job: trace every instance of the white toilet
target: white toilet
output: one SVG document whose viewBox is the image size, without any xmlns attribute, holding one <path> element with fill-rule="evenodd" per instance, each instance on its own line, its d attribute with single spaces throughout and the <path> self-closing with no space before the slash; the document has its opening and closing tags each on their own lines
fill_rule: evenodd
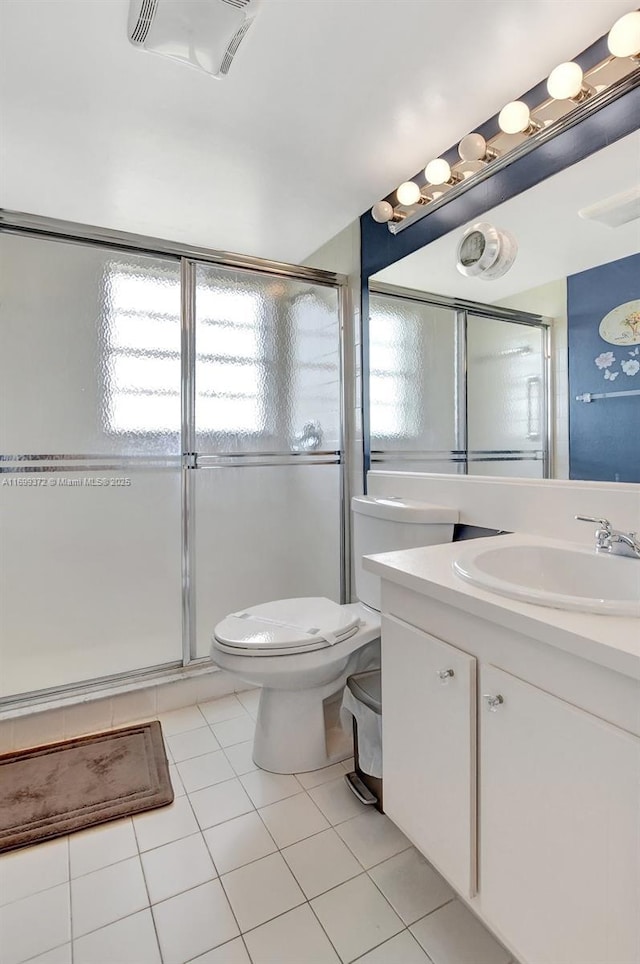
<svg viewBox="0 0 640 964">
<path fill-rule="evenodd" d="M 229 615 L 215 627 L 211 653 L 212 662 L 248 683 L 262 687 L 253 750 L 253 760 L 260 768 L 277 773 L 294 773 L 318 769 L 347 758 L 353 752 L 349 737 L 339 728 L 337 711 L 348 675 L 379 666 L 380 617 L 380 579 L 361 568 L 362 555 L 449 542 L 459 513 L 449 508 L 400 498 L 363 496 L 352 499 L 355 572 L 358 603 L 341 605 L 322 597 L 285 599 L 263 604 Z"/>
</svg>

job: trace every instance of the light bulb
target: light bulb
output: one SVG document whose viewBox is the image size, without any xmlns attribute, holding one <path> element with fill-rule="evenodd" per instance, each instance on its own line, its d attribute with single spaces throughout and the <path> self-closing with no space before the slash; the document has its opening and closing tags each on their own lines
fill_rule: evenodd
<svg viewBox="0 0 640 964">
<path fill-rule="evenodd" d="M 425 169 L 425 176 L 428 182 L 433 185 L 439 185 L 446 184 L 451 178 L 451 168 L 448 162 L 441 158 L 430 160 Z"/>
<path fill-rule="evenodd" d="M 640 53 L 640 11 L 632 11 L 619 18 L 608 33 L 608 49 L 613 56 L 622 58 L 627 57 L 634 57 Z"/>
<path fill-rule="evenodd" d="M 487 143 L 484 137 L 478 133 L 470 133 L 461 140 L 458 149 L 458 154 L 463 161 L 469 162 L 481 160 L 485 158 L 487 150 Z"/>
<path fill-rule="evenodd" d="M 408 181 L 401 184 L 396 191 L 396 195 L 399 203 L 408 206 L 417 203 L 421 197 L 421 192 L 419 187 L 414 181 Z"/>
<path fill-rule="evenodd" d="M 554 69 L 549 76 L 547 84 L 547 89 L 550 96 L 557 100 L 565 100 L 574 98 L 578 96 L 582 90 L 583 78 L 583 72 L 579 65 L 574 62 L 567 62 L 561 64 Z"/>
<path fill-rule="evenodd" d="M 386 223 L 392 219 L 394 212 L 392 205 L 387 201 L 378 201 L 372 208 L 371 211 L 372 218 L 378 223 Z"/>
<path fill-rule="evenodd" d="M 507 104 L 501 111 L 498 118 L 498 123 L 500 128 L 504 133 L 513 134 L 525 132 L 529 126 L 530 122 L 530 111 L 528 106 L 522 101 L 515 101 Z"/>
</svg>

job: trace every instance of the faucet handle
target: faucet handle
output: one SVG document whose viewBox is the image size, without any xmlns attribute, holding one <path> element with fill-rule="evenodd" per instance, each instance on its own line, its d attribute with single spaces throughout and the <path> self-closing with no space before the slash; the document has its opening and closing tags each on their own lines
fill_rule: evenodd
<svg viewBox="0 0 640 964">
<path fill-rule="evenodd" d="M 598 525 L 602 529 L 610 533 L 612 528 L 611 524 L 609 520 L 593 517 L 579 515 L 575 515 L 575 519 L 579 521 L 583 521 L 593 523 Z"/>
</svg>

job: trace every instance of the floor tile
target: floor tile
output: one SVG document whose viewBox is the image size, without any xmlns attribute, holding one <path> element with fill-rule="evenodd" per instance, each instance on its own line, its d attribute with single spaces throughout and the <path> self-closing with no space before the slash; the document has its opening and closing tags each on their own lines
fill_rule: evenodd
<svg viewBox="0 0 640 964">
<path fill-rule="evenodd" d="M 28 960 L 28 964 L 72 964 L 72 947 L 71 943 L 67 943 Z"/>
<path fill-rule="evenodd" d="M 350 962 L 404 929 L 401 921 L 367 875 L 363 874 L 314 899 L 311 905 L 334 946 L 344 962 Z"/>
<path fill-rule="evenodd" d="M 70 905 L 69 884 L 65 883 L 10 904 L 0 909 L 0 942 L 2 949 L 2 964 L 16 964 L 69 942 L 71 937 L 70 922 Z"/>
<path fill-rule="evenodd" d="M 369 806 L 366 812 L 341 824 L 337 828 L 338 833 L 366 870 L 410 847 L 410 842 L 394 824 L 383 814 Z"/>
<path fill-rule="evenodd" d="M 329 828 L 329 823 L 306 793 L 301 793 L 277 802 L 261 809 L 259 813 L 276 843 L 280 849 Z"/>
<path fill-rule="evenodd" d="M 241 717 L 212 725 L 212 729 L 216 739 L 222 747 L 229 747 L 249 740 L 253 740 L 255 729 L 255 722 L 254 718 L 246 714 Z"/>
<path fill-rule="evenodd" d="M 201 833 L 180 839 L 157 849 L 145 852 L 141 857 L 144 874 L 151 903 L 156 903 L 211 880 L 217 876 L 212 860 Z"/>
<path fill-rule="evenodd" d="M 245 935 L 245 941 L 254 964 L 340 964 L 339 958 L 315 916 L 308 905 L 303 905 L 258 927 Z"/>
<path fill-rule="evenodd" d="M 60 839 L 4 854 L 0 858 L 0 906 L 4 905 L 66 882 L 69 876 L 68 857 L 68 838 L 64 837 Z"/>
<path fill-rule="evenodd" d="M 199 824 L 203 830 L 252 811 L 254 808 L 251 802 L 239 780 L 235 779 L 192 793 L 189 798 Z"/>
<path fill-rule="evenodd" d="M 72 917 L 73 935 L 74 939 L 143 909 L 148 906 L 148 899 L 139 856 L 95 871 L 71 882 Z"/>
<path fill-rule="evenodd" d="M 409 931 L 404 931 L 356 960 L 358 964 L 433 964 Z"/>
<path fill-rule="evenodd" d="M 362 813 L 366 812 L 365 806 L 359 802 L 353 793 L 347 786 L 343 776 L 341 778 L 314 788 L 308 791 L 310 796 L 332 825 L 336 825 Z"/>
<path fill-rule="evenodd" d="M 411 931 L 434 964 L 507 964 L 511 957 L 467 908 L 455 900 L 425 917 L 411 927 Z"/>
<path fill-rule="evenodd" d="M 351 757 L 346 760 L 342 761 L 340 765 L 343 768 L 344 772 L 349 773 L 354 771 L 355 767 L 355 761 L 353 757 Z"/>
<path fill-rule="evenodd" d="M 301 792 L 301 786 L 293 775 L 275 774 L 259 769 L 240 777 L 242 784 L 256 807 L 262 807 Z"/>
<path fill-rule="evenodd" d="M 168 736 L 166 742 L 175 763 L 179 763 L 220 749 L 218 742 L 212 732 L 202 719 L 203 726 L 198 729 L 176 734 L 172 736 Z"/>
<path fill-rule="evenodd" d="M 164 737 L 167 738 L 174 735 L 203 727 L 203 715 L 199 710 L 197 706 L 189 706 L 183 708 L 164 713 L 159 714 L 159 719 L 161 723 Z"/>
<path fill-rule="evenodd" d="M 164 964 L 183 964 L 238 936 L 239 932 L 228 902 L 219 881 L 214 880 L 156 905 L 152 909 Z"/>
<path fill-rule="evenodd" d="M 196 757 L 177 764 L 178 771 L 183 784 L 188 794 L 232 778 L 236 775 L 222 750 L 217 751 Z"/>
<path fill-rule="evenodd" d="M 152 916 L 149 908 L 110 924 L 75 940 L 73 946 L 73 956 L 74 964 L 162 964 Z"/>
<path fill-rule="evenodd" d="M 163 807 L 145 814 L 141 814 L 133 818 L 134 827 L 140 852 L 150 850 L 197 832 L 199 827 L 187 797 L 178 797 L 169 807 Z"/>
<path fill-rule="evenodd" d="M 369 871 L 371 877 L 406 925 L 410 925 L 455 897 L 454 892 L 446 882 L 415 848 L 411 848 L 379 864 Z"/>
<path fill-rule="evenodd" d="M 234 770 L 237 775 L 242 775 L 258 769 L 256 765 L 253 761 L 253 741 L 251 740 L 226 748 L 225 753 Z"/>
<path fill-rule="evenodd" d="M 305 789 L 309 789 L 332 781 L 342 777 L 344 773 L 343 766 L 340 763 L 317 770 L 296 774 L 296 778 Z"/>
<path fill-rule="evenodd" d="M 219 699 L 205 703 L 201 703 L 199 708 L 202 714 L 210 725 L 247 715 L 244 707 L 234 695 L 229 695 Z"/>
<path fill-rule="evenodd" d="M 273 854 L 227 874 L 222 877 L 222 882 L 238 922 L 243 933 L 283 913 L 304 902 L 304 896 L 285 862 L 280 854 Z"/>
<path fill-rule="evenodd" d="M 306 896 L 310 899 L 362 873 L 362 867 L 333 829 L 330 829 L 286 848 L 282 854 L 304 892 Z"/>
<path fill-rule="evenodd" d="M 257 716 L 262 689 L 260 688 L 256 688 L 251 690 L 247 690 L 240 693 L 236 694 L 238 699 L 250 714 L 255 717 Z"/>
<path fill-rule="evenodd" d="M 249 956 L 247 952 L 242 938 L 239 937 L 192 960 L 189 964 L 251 964 Z"/>
<path fill-rule="evenodd" d="M 138 849 L 131 817 L 72 834 L 69 839 L 70 865 L 71 878 L 75 878 L 137 855 Z"/>
<path fill-rule="evenodd" d="M 253 811 L 227 821 L 204 831 L 204 837 L 218 872 L 221 875 L 253 861 L 275 852 L 277 848 L 271 836 L 257 813 Z"/>
</svg>

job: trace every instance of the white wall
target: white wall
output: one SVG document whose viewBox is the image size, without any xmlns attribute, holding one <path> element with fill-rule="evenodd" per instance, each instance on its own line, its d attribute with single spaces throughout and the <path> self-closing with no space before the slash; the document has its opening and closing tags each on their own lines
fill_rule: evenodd
<svg viewBox="0 0 640 964">
<path fill-rule="evenodd" d="M 457 508 L 462 523 L 573 541 L 593 545 L 595 526 L 574 520 L 576 514 L 608 518 L 616 528 L 626 531 L 640 531 L 640 484 L 589 482 L 562 480 L 512 480 L 412 473 L 369 472 L 368 477 L 368 492 L 373 495 L 396 495 Z"/>
</svg>

